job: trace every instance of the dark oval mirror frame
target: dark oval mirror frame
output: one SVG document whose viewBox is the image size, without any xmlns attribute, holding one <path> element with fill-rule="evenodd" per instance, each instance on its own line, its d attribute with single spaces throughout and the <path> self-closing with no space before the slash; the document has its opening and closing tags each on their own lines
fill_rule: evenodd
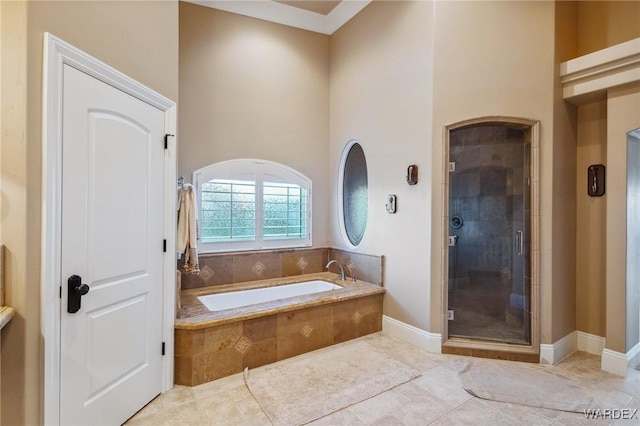
<svg viewBox="0 0 640 426">
<path fill-rule="evenodd" d="M 354 246 L 358 246 L 362 240 L 366 229 L 368 214 L 368 175 L 366 159 L 363 149 L 359 142 L 355 140 L 351 140 L 344 149 L 341 163 L 340 174 L 341 208 L 340 215 L 344 234 L 350 243 Z"/>
</svg>

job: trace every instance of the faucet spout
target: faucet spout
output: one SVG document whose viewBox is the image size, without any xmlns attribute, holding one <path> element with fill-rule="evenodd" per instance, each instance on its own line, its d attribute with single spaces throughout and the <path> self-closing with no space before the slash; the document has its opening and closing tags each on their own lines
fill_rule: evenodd
<svg viewBox="0 0 640 426">
<path fill-rule="evenodd" d="M 328 271 L 330 264 L 331 266 L 334 262 L 335 263 L 339 266 L 340 270 L 340 272 L 338 275 L 340 280 L 345 280 L 345 274 L 344 269 L 340 262 L 338 260 L 332 259 L 334 260 L 330 260 L 325 267 Z"/>
</svg>

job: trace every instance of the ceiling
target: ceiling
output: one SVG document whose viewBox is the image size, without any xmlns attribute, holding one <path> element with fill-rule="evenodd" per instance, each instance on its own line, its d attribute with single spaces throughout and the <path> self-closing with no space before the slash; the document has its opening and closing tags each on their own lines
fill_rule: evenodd
<svg viewBox="0 0 640 426">
<path fill-rule="evenodd" d="M 185 0 L 187 2 L 269 21 L 294 27 L 329 35 L 333 33 L 369 4 L 372 0 L 295 0 L 291 1 L 269 0 Z"/>
<path fill-rule="evenodd" d="M 275 2 L 284 4 L 290 6 L 295 7 L 324 15 L 328 15 L 332 11 L 343 1 L 340 0 L 334 0 L 336 1 L 328 0 L 325 1 L 321 0 L 298 0 L 286 1 L 274 0 Z"/>
</svg>

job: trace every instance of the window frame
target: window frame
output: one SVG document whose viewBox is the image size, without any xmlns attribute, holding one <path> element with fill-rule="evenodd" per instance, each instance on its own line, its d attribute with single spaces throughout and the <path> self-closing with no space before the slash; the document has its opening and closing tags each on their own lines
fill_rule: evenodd
<svg viewBox="0 0 640 426">
<path fill-rule="evenodd" d="M 364 148 L 361 142 L 355 139 L 351 139 L 346 144 L 342 152 L 339 168 L 338 183 L 337 194 L 338 192 L 338 198 L 337 202 L 338 206 L 338 214 L 339 226 L 343 241 L 350 249 L 355 249 L 362 245 L 362 243 L 367 234 L 366 230 L 369 220 L 369 204 L 368 185 L 367 188 L 367 216 L 365 220 L 365 227 L 361 238 L 357 245 L 352 243 L 346 228 L 344 199 L 344 183 L 345 169 L 348 156 L 353 146 L 358 144 L 364 152 Z M 367 181 L 369 176 L 369 168 L 367 163 Z"/>
<path fill-rule="evenodd" d="M 202 214 L 202 209 L 198 207 L 197 241 L 197 246 L 199 253 L 206 253 L 260 250 L 282 248 L 307 247 L 312 246 L 312 181 L 308 177 L 294 169 L 282 164 L 266 160 L 256 159 L 234 159 L 208 165 L 193 172 L 193 183 L 196 193 L 198 206 L 202 204 L 202 184 L 215 179 L 241 179 L 252 178 L 255 183 L 255 203 L 256 207 L 255 240 L 245 241 L 235 241 L 203 242 L 201 238 Z M 278 182 L 285 182 L 297 185 L 306 191 L 306 229 L 307 238 L 265 239 L 263 231 L 264 211 L 263 206 L 264 182 L 274 182 L 268 178 L 274 178 Z"/>
</svg>

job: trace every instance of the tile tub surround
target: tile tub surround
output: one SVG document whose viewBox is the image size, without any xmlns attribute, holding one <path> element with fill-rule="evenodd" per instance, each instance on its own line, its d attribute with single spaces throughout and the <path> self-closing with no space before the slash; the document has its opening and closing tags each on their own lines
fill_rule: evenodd
<svg viewBox="0 0 640 426">
<path fill-rule="evenodd" d="M 218 286 L 206 289 L 183 290 L 181 316 L 188 315 L 176 321 L 174 362 L 176 384 L 193 386 L 240 372 L 246 367 L 253 368 L 379 331 L 382 326 L 382 303 L 385 290 L 380 287 L 360 281 L 353 282 L 335 280 L 335 274 L 329 273 L 305 275 L 304 280 L 321 279 L 341 285 L 343 289 L 285 299 L 211 313 L 196 298 L 201 295 L 241 289 L 247 289 L 300 282 L 302 277 L 291 277 L 274 280 L 255 281 L 233 286 Z"/>
<path fill-rule="evenodd" d="M 344 265 L 346 275 L 350 277 L 354 275 L 363 281 L 382 286 L 382 271 L 383 257 L 352 252 L 330 248 L 301 248 L 297 249 L 270 250 L 245 252 L 207 253 L 199 255 L 200 274 L 182 274 L 181 281 L 182 289 L 191 289 L 246 282 L 248 281 L 279 278 L 317 273 L 326 271 L 325 266 L 330 259 L 337 259 Z M 178 260 L 178 270 L 181 270 L 183 260 Z M 332 266 L 331 272 L 337 272 L 337 268 Z"/>
</svg>

